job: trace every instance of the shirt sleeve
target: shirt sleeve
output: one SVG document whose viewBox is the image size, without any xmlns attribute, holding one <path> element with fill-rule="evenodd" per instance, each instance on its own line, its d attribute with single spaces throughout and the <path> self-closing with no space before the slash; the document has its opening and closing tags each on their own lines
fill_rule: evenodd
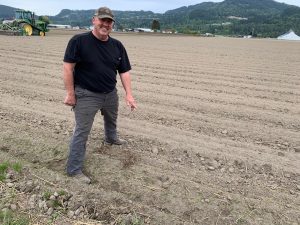
<svg viewBox="0 0 300 225">
<path fill-rule="evenodd" d="M 124 73 L 132 69 L 131 68 L 131 67 L 128 55 L 127 54 L 126 50 L 122 44 L 121 45 L 121 57 L 120 64 L 118 68 L 118 72 L 120 73 Z"/>
<path fill-rule="evenodd" d="M 74 36 L 69 42 L 66 49 L 63 62 L 74 63 L 76 63 L 80 61 L 79 46 L 79 42 L 78 38 L 74 38 Z"/>
</svg>

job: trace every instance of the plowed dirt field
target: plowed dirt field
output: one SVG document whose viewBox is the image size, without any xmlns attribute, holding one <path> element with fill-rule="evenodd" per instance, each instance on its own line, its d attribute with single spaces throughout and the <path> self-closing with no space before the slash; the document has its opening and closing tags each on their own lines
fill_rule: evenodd
<svg viewBox="0 0 300 225">
<path fill-rule="evenodd" d="M 136 216 L 136 224 L 171 225 L 190 224 L 224 225 L 228 224 L 295 225 L 300 224 L 300 57 L 300 43 L 267 39 L 261 40 L 257 39 L 209 38 L 173 35 L 121 34 L 113 32 L 112 36 L 122 41 L 127 50 L 133 68 L 131 72 L 133 93 L 138 104 L 138 110 L 131 113 L 124 103 L 124 92 L 119 78 L 120 110 L 118 124 L 120 136 L 130 142 L 124 147 L 114 147 L 102 145 L 103 123 L 100 113 L 96 118 L 87 148 L 85 169 L 94 181 L 89 187 L 78 184 L 64 173 L 69 142 L 74 124 L 72 110 L 63 104 L 65 93 L 62 77 L 62 60 L 67 43 L 74 33 L 51 31 L 44 37 L 24 37 L 0 36 L 0 161 L 19 161 L 45 185 L 64 189 L 76 196 L 80 196 L 85 205 L 93 205 L 98 213 L 94 220 L 100 224 L 126 224 L 126 215 Z M 64 224 L 58 219 L 52 223 Z"/>
</svg>

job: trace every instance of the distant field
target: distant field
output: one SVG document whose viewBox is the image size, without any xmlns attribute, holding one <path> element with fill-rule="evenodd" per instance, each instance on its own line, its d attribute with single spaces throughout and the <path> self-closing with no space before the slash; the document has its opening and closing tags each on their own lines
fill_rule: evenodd
<svg viewBox="0 0 300 225">
<path fill-rule="evenodd" d="M 300 224 L 300 62 L 300 42 L 258 39 L 208 38 L 190 36 L 125 33 L 115 33 L 111 35 L 123 42 L 131 60 L 133 93 L 138 103 L 138 110 L 131 114 L 124 102 L 124 93 L 119 80 L 120 110 L 118 123 L 120 135 L 128 140 L 129 144 L 123 148 L 102 146 L 103 125 L 100 113 L 96 119 L 88 144 L 86 170 L 95 182 L 86 189 L 77 185 L 64 174 L 64 166 L 68 151 L 68 144 L 73 128 L 73 112 L 62 103 L 65 95 L 62 77 L 62 61 L 67 42 L 75 32 L 51 31 L 44 37 L 18 37 L 0 36 L 0 149 L 10 149 L 0 156 L 22 160 L 41 177 L 80 195 L 88 201 L 92 201 L 98 206 L 102 224 L 111 224 L 119 217 L 130 213 L 138 215 L 145 223 L 156 225 L 195 224 L 262 224 Z M 107 208 L 111 216 L 106 218 Z"/>
</svg>

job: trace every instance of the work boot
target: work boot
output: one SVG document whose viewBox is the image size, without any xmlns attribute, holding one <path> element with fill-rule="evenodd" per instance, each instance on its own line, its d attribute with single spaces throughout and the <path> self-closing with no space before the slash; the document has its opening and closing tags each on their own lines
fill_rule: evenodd
<svg viewBox="0 0 300 225">
<path fill-rule="evenodd" d="M 113 140 L 107 139 L 105 140 L 104 143 L 110 145 L 126 145 L 127 143 L 127 141 L 119 138 Z"/>
<path fill-rule="evenodd" d="M 72 177 L 82 183 L 89 184 L 91 183 L 91 179 L 84 174 L 82 173 L 78 173 L 80 174 L 73 175 Z"/>
</svg>

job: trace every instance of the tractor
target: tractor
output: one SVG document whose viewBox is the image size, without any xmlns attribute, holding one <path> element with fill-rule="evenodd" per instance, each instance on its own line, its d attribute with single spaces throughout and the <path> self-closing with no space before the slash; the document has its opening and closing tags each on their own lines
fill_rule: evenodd
<svg viewBox="0 0 300 225">
<path fill-rule="evenodd" d="M 35 15 L 33 12 L 24 10 L 16 10 L 15 13 L 15 20 L 11 21 L 7 23 L 3 24 L 0 25 L 0 30 L 5 31 L 12 34 L 13 35 L 24 35 L 29 36 L 34 35 L 45 36 L 45 34 L 48 30 L 47 27 L 47 23 L 43 21 L 35 19 Z M 4 33 L 6 32 L 1 32 Z"/>
</svg>

